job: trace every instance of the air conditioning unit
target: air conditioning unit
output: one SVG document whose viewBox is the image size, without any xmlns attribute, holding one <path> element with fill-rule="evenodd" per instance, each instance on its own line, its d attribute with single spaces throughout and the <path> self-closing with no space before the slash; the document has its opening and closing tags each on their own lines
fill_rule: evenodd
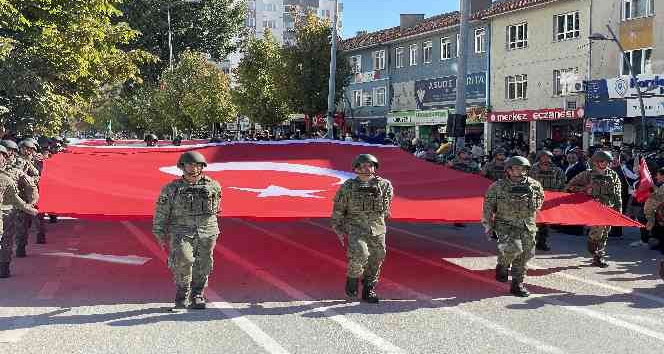
<svg viewBox="0 0 664 354">
<path fill-rule="evenodd" d="M 575 73 L 562 73 L 561 78 L 562 94 L 565 95 L 577 94 L 580 93 L 585 92 L 585 83 L 583 79 L 579 74 Z"/>
</svg>

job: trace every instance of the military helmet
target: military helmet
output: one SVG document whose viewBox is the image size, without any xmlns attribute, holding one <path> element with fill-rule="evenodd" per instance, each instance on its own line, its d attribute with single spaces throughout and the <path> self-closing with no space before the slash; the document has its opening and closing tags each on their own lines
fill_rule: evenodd
<svg viewBox="0 0 664 354">
<path fill-rule="evenodd" d="M 603 161 L 610 162 L 614 159 L 611 153 L 606 151 L 598 151 L 593 154 L 593 155 L 591 159 L 593 162 L 598 161 Z"/>
<path fill-rule="evenodd" d="M 158 140 L 158 137 L 154 134 L 148 134 L 147 136 L 146 134 L 145 141 L 149 141 L 154 140 L 154 141 Z"/>
<path fill-rule="evenodd" d="M 545 150 L 541 150 L 537 153 L 536 158 L 538 161 L 542 156 L 546 156 L 553 157 L 553 153 L 551 151 Z"/>
<path fill-rule="evenodd" d="M 36 142 L 32 138 L 28 138 L 23 140 L 17 145 L 20 147 L 25 147 L 30 148 L 36 150 L 38 149 Z"/>
<path fill-rule="evenodd" d="M 358 167 L 363 163 L 369 162 L 373 163 L 376 169 L 378 169 L 379 165 L 379 163 L 376 157 L 370 154 L 359 154 L 353 161 L 352 165 L 353 169 L 357 168 Z"/>
<path fill-rule="evenodd" d="M 18 146 L 14 141 L 10 140 L 2 140 L 1 142 L 0 140 L 0 145 L 1 145 L 7 149 L 10 149 L 18 151 L 19 147 Z"/>
<path fill-rule="evenodd" d="M 206 167 L 207 167 L 207 163 L 205 157 L 201 154 L 199 152 L 193 151 L 187 151 L 182 154 L 179 159 L 177 165 L 180 168 L 184 168 L 184 165 L 188 163 L 198 163 L 202 164 Z"/>
<path fill-rule="evenodd" d="M 521 156 L 513 156 L 506 161 L 505 166 L 506 168 L 510 168 L 513 166 L 518 166 L 531 167 L 530 161 L 526 158 Z"/>
<path fill-rule="evenodd" d="M 4 146 L 0 145 L 0 153 L 5 155 L 5 157 L 8 157 L 9 156 L 9 152 L 8 151 Z"/>
</svg>

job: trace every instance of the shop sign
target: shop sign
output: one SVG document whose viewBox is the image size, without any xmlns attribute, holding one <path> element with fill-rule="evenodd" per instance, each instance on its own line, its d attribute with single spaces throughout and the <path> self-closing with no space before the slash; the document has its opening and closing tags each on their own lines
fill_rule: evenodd
<svg viewBox="0 0 664 354">
<path fill-rule="evenodd" d="M 387 125 L 436 125 L 447 124 L 447 120 L 449 115 L 449 110 L 430 110 L 428 111 L 415 111 L 393 112 L 387 114 Z"/>
<path fill-rule="evenodd" d="M 445 103 L 451 102 L 456 100 L 456 84 L 457 76 L 450 76 L 432 79 L 415 81 L 415 97 L 418 109 L 424 109 L 434 107 L 439 107 Z M 466 90 L 466 99 L 484 99 L 486 95 L 486 72 L 480 72 L 478 73 L 472 73 L 467 75 Z"/>
<path fill-rule="evenodd" d="M 391 104 L 392 109 L 396 111 L 404 111 L 413 110 L 417 109 L 417 106 L 415 96 L 415 81 L 408 81 L 404 82 L 398 82 L 392 84 L 392 88 L 393 96 Z"/>
<path fill-rule="evenodd" d="M 643 98 L 646 117 L 655 117 L 664 116 L 664 97 L 646 97 Z M 638 98 L 636 99 L 627 99 L 627 117 L 641 117 L 641 113 L 640 104 Z"/>
<path fill-rule="evenodd" d="M 527 110 L 504 112 L 493 112 L 489 114 L 489 122 L 527 122 L 535 120 L 535 121 L 558 120 L 580 119 L 584 117 L 585 111 L 581 108 L 574 110 L 567 110 L 556 108 L 551 109 Z"/>
<path fill-rule="evenodd" d="M 637 85 L 637 81 L 629 76 L 621 76 L 619 77 L 606 80 L 607 82 L 608 97 L 611 99 L 619 99 L 639 96 L 638 95 L 636 89 Z M 638 85 L 644 95 L 655 96 L 664 96 L 664 75 L 658 75 L 638 75 Z"/>
<path fill-rule="evenodd" d="M 488 112 L 487 107 L 483 106 L 475 106 L 467 108 L 467 119 L 466 124 L 470 125 L 477 124 L 483 124 L 487 119 Z"/>
</svg>

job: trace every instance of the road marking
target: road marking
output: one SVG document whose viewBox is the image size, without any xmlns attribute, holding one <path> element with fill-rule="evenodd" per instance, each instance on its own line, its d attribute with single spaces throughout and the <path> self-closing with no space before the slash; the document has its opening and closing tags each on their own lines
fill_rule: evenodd
<svg viewBox="0 0 664 354">
<path fill-rule="evenodd" d="M 344 329 L 349 331 L 359 338 L 370 343 L 382 351 L 388 353 L 405 353 L 407 352 L 381 337 L 375 334 L 365 327 L 349 319 L 335 311 L 330 306 L 324 307 L 316 307 L 312 297 L 286 283 L 286 282 L 238 255 L 238 254 L 223 246 L 217 245 L 215 251 L 222 255 L 228 260 L 246 269 L 251 272 L 257 277 L 275 286 L 292 298 L 296 300 L 303 300 L 302 305 L 311 307 L 316 312 L 324 313 L 328 318 L 336 322 Z"/>
<path fill-rule="evenodd" d="M 468 318 L 470 321 L 478 323 L 500 334 L 532 347 L 542 352 L 560 354 L 565 352 L 559 348 L 529 337 L 479 316 L 456 307 L 439 307 L 438 303 L 434 302 L 431 296 L 418 292 L 408 287 L 391 280 L 383 275 L 381 278 L 383 282 L 403 293 L 418 300 L 432 304 L 439 310 L 453 313 Z M 277 233 L 251 223 L 241 220 L 237 221 L 257 230 L 268 236 L 311 254 L 328 262 L 344 270 L 346 269 L 346 262 L 291 240 Z M 306 222 L 312 225 L 328 230 L 330 229 L 312 222 Z"/>
<path fill-rule="evenodd" d="M 549 298 L 541 295 L 531 297 L 552 305 L 558 306 L 567 310 L 575 312 L 633 331 L 659 340 L 664 342 L 664 334 L 649 329 L 614 317 L 600 312 L 576 306 L 563 301 Z M 493 280 L 472 272 L 466 269 L 459 267 L 454 267 L 415 255 L 405 251 L 391 249 L 391 251 L 405 255 L 418 260 L 427 264 L 434 265 L 444 269 L 473 279 L 494 286 L 502 288 L 506 291 L 509 289 L 509 285 L 498 283 Z M 435 242 L 436 240 L 423 235 L 420 235 L 409 231 L 408 234 Z M 491 253 L 478 250 L 474 252 L 487 255 Z M 327 229 L 328 228 L 313 222 L 308 223 Z M 454 247 L 454 244 L 445 241 L 444 244 Z M 394 229 L 399 231 L 402 229 Z"/>
<path fill-rule="evenodd" d="M 290 353 L 276 341 L 251 321 L 245 317 L 230 304 L 226 301 L 216 292 L 208 288 L 206 291 L 208 296 L 212 301 L 211 305 L 219 310 L 229 319 L 251 338 L 257 344 L 269 353 L 282 354 Z M 167 263 L 167 254 L 141 230 L 131 222 L 126 221 L 121 222 L 138 241 L 155 255 L 163 264 Z"/>
<path fill-rule="evenodd" d="M 637 297 L 655 302 L 661 305 L 664 305 L 664 298 L 649 294 L 636 291 L 632 289 L 628 289 L 598 281 L 583 278 L 567 273 L 560 271 L 549 275 L 562 277 L 567 279 L 610 290 L 623 294 L 628 294 Z M 429 236 L 403 229 L 398 227 L 390 226 L 390 228 L 400 233 L 403 233 L 418 238 L 443 245 L 470 252 L 472 253 L 496 257 L 495 253 L 485 251 L 467 247 L 450 242 L 436 239 Z M 529 263 L 531 269 L 548 269 L 543 267 L 534 262 Z"/>
<path fill-rule="evenodd" d="M 13 321 L 12 327 L 14 327 L 17 329 L 11 329 L 0 331 L 0 343 L 16 343 L 20 341 L 31 329 L 35 322 L 34 318 L 32 316 L 28 316 L 23 318 L 18 318 Z"/>
</svg>

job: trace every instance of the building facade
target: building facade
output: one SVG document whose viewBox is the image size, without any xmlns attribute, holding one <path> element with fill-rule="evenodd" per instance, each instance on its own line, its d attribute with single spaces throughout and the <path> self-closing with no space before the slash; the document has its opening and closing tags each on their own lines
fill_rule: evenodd
<svg viewBox="0 0 664 354">
<path fill-rule="evenodd" d="M 365 133 L 369 130 L 385 128 L 390 132 L 418 138 L 424 141 L 436 140 L 447 134 L 447 119 L 455 110 L 458 51 L 458 13 L 449 13 L 425 19 L 424 15 L 410 14 L 401 15 L 400 26 L 372 33 L 362 33 L 342 43 L 342 47 L 347 55 L 354 73 L 352 80 L 344 94 L 344 111 L 352 123 L 352 129 L 357 133 Z M 480 140 L 484 131 L 483 124 L 486 118 L 488 90 L 487 80 L 488 74 L 490 29 L 486 22 L 476 16 L 471 21 L 467 43 L 467 102 L 470 119 L 465 132 L 475 140 Z M 489 2 L 474 1 L 475 10 L 488 7 Z"/>
</svg>

